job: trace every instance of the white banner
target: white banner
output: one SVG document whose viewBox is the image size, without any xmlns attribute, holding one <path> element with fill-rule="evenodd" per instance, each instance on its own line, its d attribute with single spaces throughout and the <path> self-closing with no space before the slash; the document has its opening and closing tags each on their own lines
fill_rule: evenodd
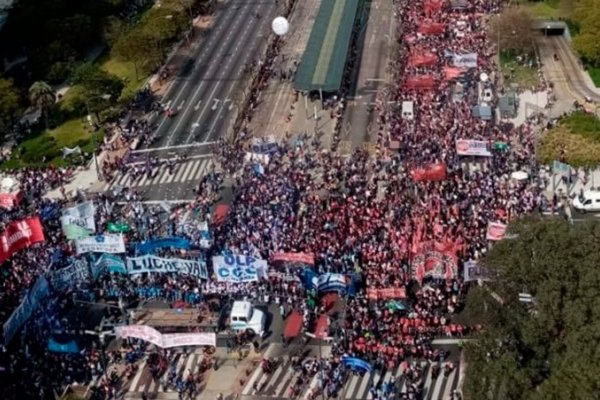
<svg viewBox="0 0 600 400">
<path fill-rule="evenodd" d="M 477 68 L 478 57 L 477 53 L 468 53 L 466 54 L 453 54 L 453 66 L 461 68 Z"/>
<path fill-rule="evenodd" d="M 105 235 L 92 236 L 75 240 L 76 251 L 78 255 L 89 252 L 112 253 L 112 254 L 125 252 L 125 247 L 124 240 L 122 235 L 112 235 L 109 234 Z"/>
<path fill-rule="evenodd" d="M 230 255 L 226 256 L 216 256 L 212 258 L 213 265 L 213 269 L 219 282 L 248 282 L 257 281 L 261 278 L 266 276 L 268 266 L 266 260 L 257 259 L 251 256 L 237 255 Z"/>
<path fill-rule="evenodd" d="M 201 261 L 174 258 L 170 259 L 162 258 L 151 255 L 140 256 L 142 257 L 127 258 L 126 263 L 127 270 L 129 274 L 153 273 L 174 273 L 190 275 L 204 279 L 209 279 L 207 268 L 205 263 Z"/>
<path fill-rule="evenodd" d="M 168 348 L 182 346 L 211 346 L 216 347 L 216 333 L 210 333 L 206 332 L 200 333 L 184 333 L 162 334 L 152 327 L 144 325 L 130 325 L 115 327 L 115 332 L 118 337 L 125 338 L 130 337 L 140 339 L 148 342 L 162 348 Z"/>
<path fill-rule="evenodd" d="M 94 218 L 95 212 L 95 208 L 93 202 L 89 201 L 89 202 L 82 203 L 70 208 L 64 208 L 62 215 L 62 220 L 63 225 L 76 225 L 83 228 L 90 230 L 93 232 L 96 230 Z"/>
<path fill-rule="evenodd" d="M 458 139 L 456 142 L 456 150 L 458 155 L 463 156 L 479 156 L 488 157 L 492 156 L 492 155 L 489 149 L 489 142 L 482 140 L 477 140 Z"/>
</svg>

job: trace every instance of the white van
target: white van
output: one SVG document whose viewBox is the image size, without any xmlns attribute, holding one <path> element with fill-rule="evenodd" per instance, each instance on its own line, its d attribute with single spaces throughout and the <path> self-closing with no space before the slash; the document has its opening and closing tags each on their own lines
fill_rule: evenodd
<svg viewBox="0 0 600 400">
<path fill-rule="evenodd" d="M 262 337 L 264 333 L 266 320 L 266 314 L 262 311 L 253 307 L 249 301 L 234 301 L 230 314 L 230 325 L 231 329 L 238 331 L 244 330 Z"/>
<path fill-rule="evenodd" d="M 589 190 L 582 192 L 584 193 L 578 196 L 573 199 L 573 205 L 576 210 L 582 213 L 589 212 L 600 212 L 600 191 L 594 190 Z"/>
</svg>

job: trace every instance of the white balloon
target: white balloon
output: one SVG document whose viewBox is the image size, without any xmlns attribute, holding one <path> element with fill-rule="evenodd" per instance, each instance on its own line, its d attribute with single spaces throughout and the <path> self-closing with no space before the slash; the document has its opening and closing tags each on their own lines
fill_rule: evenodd
<svg viewBox="0 0 600 400">
<path fill-rule="evenodd" d="M 272 29 L 274 33 L 280 36 L 285 35 L 289 30 L 289 24 L 288 20 L 284 17 L 279 16 L 275 18 L 272 22 Z"/>
</svg>

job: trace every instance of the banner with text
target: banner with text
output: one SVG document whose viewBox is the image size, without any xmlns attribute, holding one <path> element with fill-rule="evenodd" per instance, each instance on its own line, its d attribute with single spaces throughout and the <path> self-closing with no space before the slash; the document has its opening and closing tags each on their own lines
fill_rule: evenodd
<svg viewBox="0 0 600 400">
<path fill-rule="evenodd" d="M 75 240 L 76 251 L 78 255 L 81 254 L 90 252 L 109 253 L 113 254 L 125 252 L 125 245 L 123 236 L 119 235 L 112 235 L 108 234 L 106 235 L 102 235 L 92 236 Z"/>
<path fill-rule="evenodd" d="M 191 275 L 203 279 L 209 279 L 206 263 L 202 261 L 182 259 L 173 258 L 169 259 L 148 255 L 144 256 L 131 258 L 128 257 L 126 263 L 128 273 L 132 275 L 134 274 L 149 273 L 173 273 Z"/>
<path fill-rule="evenodd" d="M 476 68 L 478 61 L 478 57 L 477 53 L 468 53 L 464 54 L 453 54 L 453 66 L 461 68 Z"/>
<path fill-rule="evenodd" d="M 50 279 L 52 286 L 56 291 L 63 292 L 80 284 L 84 284 L 90 280 L 88 261 L 80 259 L 81 260 L 73 260 L 69 266 L 52 272 L 50 276 Z"/>
<path fill-rule="evenodd" d="M 130 337 L 140 339 L 148 342 L 162 348 L 168 348 L 182 346 L 209 346 L 216 347 L 216 333 L 202 332 L 204 333 L 184 333 L 162 334 L 152 327 L 144 325 L 129 325 L 114 328 L 116 335 L 121 338 L 126 338 Z"/>
<path fill-rule="evenodd" d="M 452 279 L 456 277 L 458 268 L 457 248 L 455 244 L 450 242 L 440 242 L 433 241 L 421 243 L 417 246 L 417 250 L 414 256 L 411 264 L 414 278 L 421 283 L 425 277 L 430 277 L 440 279 Z"/>
<path fill-rule="evenodd" d="M 8 224 L 2 233 L 0 233 L 0 264 L 9 258 L 16 252 L 35 243 L 43 242 L 45 239 L 41 223 L 38 217 L 30 217 L 18 221 L 14 221 Z"/>
<path fill-rule="evenodd" d="M 458 139 L 456 142 L 456 150 L 458 155 L 463 156 L 474 156 L 491 157 L 492 155 L 489 148 L 489 141 L 477 140 Z"/>
<path fill-rule="evenodd" d="M 94 265 L 99 271 L 104 272 L 122 273 L 126 274 L 127 272 L 126 266 L 124 261 L 121 257 L 110 254 L 102 254 L 96 261 Z"/>
<path fill-rule="evenodd" d="M 257 281 L 261 278 L 266 276 L 268 267 L 266 260 L 257 259 L 251 256 L 239 255 L 227 255 L 225 256 L 216 256 L 212 258 L 213 269 L 218 281 L 223 282 L 248 282 Z"/>
<path fill-rule="evenodd" d="M 90 235 L 96 231 L 95 221 L 94 217 L 95 213 L 95 208 L 93 202 L 89 201 L 84 203 L 79 204 L 73 207 L 64 209 L 61 218 L 61 222 L 65 236 L 69 239 L 76 239 Z"/>
<path fill-rule="evenodd" d="M 321 293 L 326 292 L 338 292 L 345 293 L 348 287 L 348 283 L 345 275 L 342 274 L 332 273 L 321 274 L 317 279 L 317 291 Z"/>
<path fill-rule="evenodd" d="M 464 280 L 465 282 L 482 280 L 480 281 L 487 281 L 491 280 L 491 278 L 486 267 L 480 264 L 475 261 L 466 261 L 464 267 Z"/>
</svg>

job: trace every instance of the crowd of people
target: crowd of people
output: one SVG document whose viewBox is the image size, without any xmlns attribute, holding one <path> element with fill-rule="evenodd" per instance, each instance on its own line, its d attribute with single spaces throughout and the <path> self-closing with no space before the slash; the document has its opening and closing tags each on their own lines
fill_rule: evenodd
<svg viewBox="0 0 600 400">
<path fill-rule="evenodd" d="M 471 329 L 453 321 L 453 315 L 462 309 L 467 284 L 461 280 L 460 267 L 464 261 L 482 258 L 491 244 L 485 235 L 489 222 L 506 223 L 516 216 L 540 211 L 545 205 L 535 180 L 519 181 L 510 178 L 516 169 L 538 176 L 533 158 L 536 129 L 534 120 L 520 127 L 483 120 L 472 114 L 472 97 L 453 97 L 457 79 L 468 90 L 477 90 L 479 73 L 497 74 L 488 49 L 492 47 L 483 30 L 484 16 L 498 10 L 495 2 L 473 1 L 467 9 L 452 10 L 449 4 L 436 8 L 437 1 L 395 2 L 399 51 L 393 65 L 395 85 L 388 95 L 393 102 L 413 101 L 415 112 L 411 120 L 380 102 L 376 109 L 380 125 L 377 152 L 373 155 L 359 149 L 349 158 L 320 148 L 318 142 L 280 143 L 258 170 L 254 162 L 244 162 L 246 137 L 236 143 L 217 142 L 213 157 L 223 173 L 210 172 L 197 184 L 197 199 L 189 208 L 169 209 L 163 205 L 143 205 L 138 194 L 126 188 L 97 195 L 78 194 L 74 197 L 48 201 L 43 196 L 48 189 L 63 185 L 72 173 L 67 169 L 21 170 L 16 177 L 25 196 L 12 210 L 2 211 L 2 224 L 29 215 L 41 215 L 46 241 L 19 251 L 3 264 L 0 279 L 0 316 L 5 322 L 39 276 L 65 267 L 78 256 L 61 229 L 60 209 L 84 201 L 94 201 L 97 233 L 105 233 L 110 222 L 126 223 L 127 244 L 165 237 L 180 236 L 191 240 L 195 254 L 207 259 L 225 251 L 270 260 L 275 253 L 312 253 L 316 275 L 337 273 L 356 278 L 359 291 L 349 301 L 335 333 L 337 339 L 331 359 L 301 362 L 297 366 L 311 376 L 320 371 L 318 390 L 331 396 L 340 391 L 349 372 L 339 358 L 347 355 L 365 360 L 375 369 L 392 369 L 419 358 L 438 363 L 445 355 L 432 347 L 432 339 L 442 336 L 461 337 Z M 0 353 L 1 373 L 9 384 L 6 398 L 50 398 L 70 383 L 97 379 L 97 398 L 109 398 L 118 392 L 119 383 L 100 356 L 103 343 L 93 340 L 78 354 L 52 352 L 47 345 L 51 336 L 68 332 L 66 310 L 77 299 L 93 302 L 119 301 L 126 303 L 156 299 L 181 307 L 203 308 L 213 296 L 225 301 L 241 298 L 280 305 L 282 317 L 295 308 L 307 318 L 329 311 L 315 303 L 291 272 L 272 267 L 273 274 L 257 282 L 230 284 L 174 274 L 143 274 L 135 277 L 114 272 L 70 287 L 66 293 L 56 293 L 33 313 L 20 336 Z M 427 270 L 416 283 L 415 261 L 424 243 L 452 243 L 456 256 L 451 274 Z M 490 149 L 491 157 L 479 159 L 477 171 L 466 168 L 454 145 L 459 138 L 508 143 L 508 148 Z M 210 216 L 225 174 L 234 177 L 234 198 L 224 221 L 212 221 Z M 446 52 L 477 53 L 477 68 L 447 80 L 446 69 L 453 67 L 451 58 L 441 56 Z M 214 241 L 209 249 L 201 249 L 198 233 L 181 227 L 191 213 L 207 219 Z M 115 352 L 109 358 L 115 363 L 126 363 L 132 373 L 136 360 L 149 349 L 144 343 L 126 342 L 126 358 Z M 403 398 L 418 398 L 422 377 L 418 366 L 411 366 L 404 371 L 409 383 Z M 446 173 L 443 179 L 415 180 L 414 169 L 443 164 Z M 272 65 L 263 62 L 255 89 L 250 97 L 250 111 L 273 71 Z M 123 133 L 125 142 L 151 131 L 149 124 L 133 119 Z M 408 62 L 416 52 L 438 54 L 436 63 L 416 66 Z M 166 380 L 181 392 L 196 392 L 194 383 L 169 375 Z M 130 166 L 126 156 L 104 164 L 106 176 Z M 382 290 L 401 289 L 405 295 L 367 297 L 368 290 Z M 430 87 L 411 86 L 415 76 L 431 76 L 436 84 Z M 441 34 L 420 33 L 422 23 L 445 25 Z M 192 257 L 174 249 L 160 249 L 154 255 L 165 257 Z M 373 399 L 386 398 L 395 388 L 387 386 L 372 389 Z M 139 162 L 142 173 L 152 173 L 157 161 L 149 158 Z M 308 379 L 299 379 L 293 390 L 299 393 L 306 389 Z M 136 255 L 134 246 L 128 246 L 127 255 Z M 157 372 L 162 364 L 167 355 L 157 359 Z M 233 347 L 244 343 L 239 338 L 231 341 Z M 277 54 L 278 42 L 268 50 Z M 390 150 L 391 143 L 398 143 L 398 150 Z"/>
</svg>

